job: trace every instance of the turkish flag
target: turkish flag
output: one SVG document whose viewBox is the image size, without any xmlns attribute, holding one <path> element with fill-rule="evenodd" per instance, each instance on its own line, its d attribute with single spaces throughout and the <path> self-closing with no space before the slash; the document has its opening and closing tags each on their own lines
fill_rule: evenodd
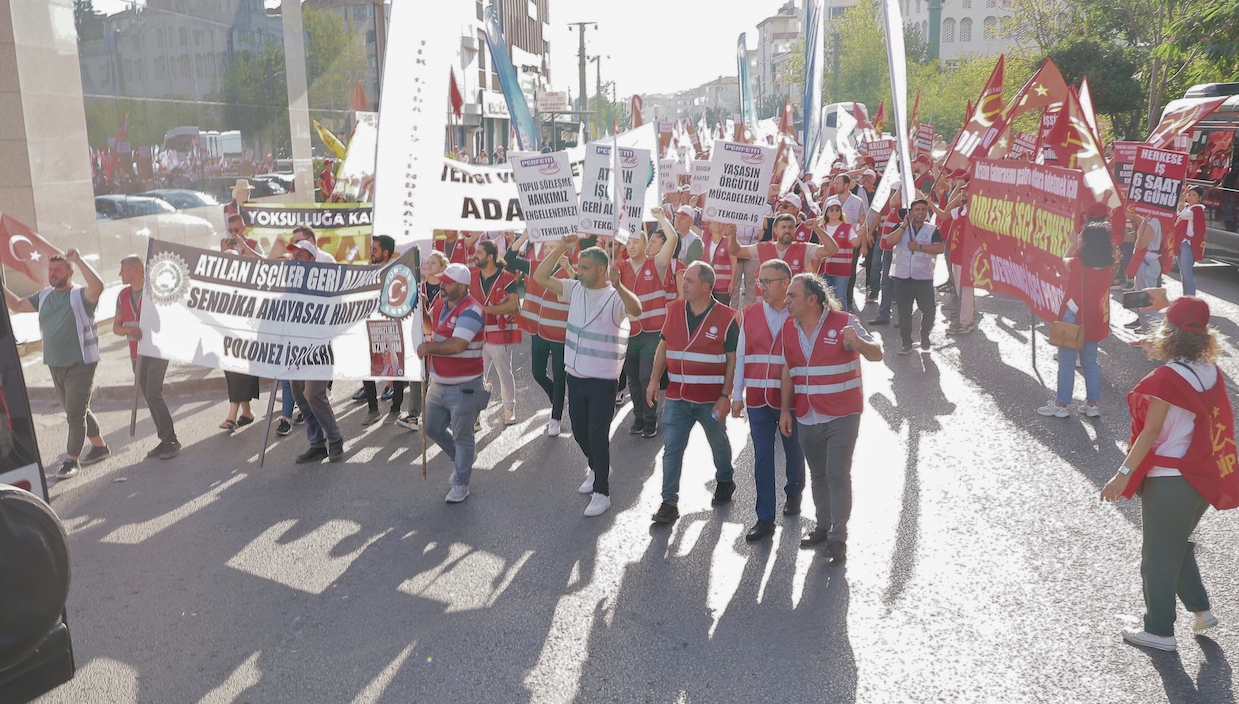
<svg viewBox="0 0 1239 704">
<path fill-rule="evenodd" d="M 43 287 L 48 286 L 48 259 L 53 254 L 63 253 L 30 229 L 10 216 L 0 213 L 0 262 Z"/>
<path fill-rule="evenodd" d="M 453 112 L 459 120 L 462 116 L 462 109 L 464 102 L 463 96 L 460 91 L 454 74 L 454 70 L 450 70 L 450 101 L 452 106 Z"/>
<path fill-rule="evenodd" d="M 641 127 L 644 123 L 642 111 L 643 107 L 643 100 L 641 96 L 634 94 L 631 99 L 631 106 L 632 128 Z"/>
<path fill-rule="evenodd" d="M 360 80 L 356 80 L 352 88 L 350 95 L 350 110 L 357 111 L 366 111 L 367 107 L 367 102 L 364 88 Z"/>
</svg>

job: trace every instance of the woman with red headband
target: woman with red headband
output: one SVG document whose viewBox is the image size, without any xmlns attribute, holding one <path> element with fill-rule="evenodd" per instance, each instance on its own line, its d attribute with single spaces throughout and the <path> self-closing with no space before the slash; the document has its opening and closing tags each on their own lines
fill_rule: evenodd
<svg viewBox="0 0 1239 704">
<path fill-rule="evenodd" d="M 1176 594 L 1193 616 L 1192 629 L 1200 631 L 1217 626 L 1196 562 L 1191 535 L 1209 504 L 1220 510 L 1239 507 L 1239 488 L 1232 408 L 1220 370 L 1214 363 L 1220 354 L 1216 331 L 1208 326 L 1210 314 L 1206 302 L 1186 295 L 1173 303 L 1145 349 L 1151 358 L 1167 362 L 1140 381 L 1128 396 L 1132 420 L 1130 450 L 1123 464 L 1101 492 L 1103 502 L 1140 493 L 1143 540 L 1141 570 L 1146 608 L 1143 627 L 1123 630 L 1124 639 L 1134 644 L 1166 651 L 1175 651 Z"/>
</svg>

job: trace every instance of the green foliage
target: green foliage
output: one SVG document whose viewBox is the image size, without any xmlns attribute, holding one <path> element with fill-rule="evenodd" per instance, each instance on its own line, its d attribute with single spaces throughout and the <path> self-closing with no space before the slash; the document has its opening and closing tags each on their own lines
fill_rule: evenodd
<svg viewBox="0 0 1239 704">
<path fill-rule="evenodd" d="M 1095 113 L 1110 117 L 1114 134 L 1124 139 L 1139 139 L 1141 117 L 1145 114 L 1147 91 L 1134 77 L 1143 63 L 1144 53 L 1139 49 L 1091 39 L 1073 39 L 1053 47 L 1047 55 L 1060 69 L 1069 85 L 1078 85 L 1087 77 Z"/>
<path fill-rule="evenodd" d="M 283 45 L 275 42 L 262 42 L 236 51 L 224 79 L 222 93 L 225 123 L 241 131 L 247 144 L 256 144 L 256 153 L 268 152 L 274 146 L 290 144 L 288 113 L 288 98 Z"/>
<path fill-rule="evenodd" d="M 1193 60 L 1187 71 L 1193 82 L 1239 81 L 1239 0 L 1212 0 L 1208 2 L 1196 2 L 1189 6 L 1183 14 L 1169 26 L 1170 38 L 1163 47 L 1159 47 L 1159 55 L 1174 59 L 1186 55 L 1191 56 Z"/>
</svg>

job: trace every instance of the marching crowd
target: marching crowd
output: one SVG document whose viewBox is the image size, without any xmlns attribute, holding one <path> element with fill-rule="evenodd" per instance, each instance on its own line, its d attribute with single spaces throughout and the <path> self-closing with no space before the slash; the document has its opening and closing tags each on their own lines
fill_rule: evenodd
<svg viewBox="0 0 1239 704">
<path fill-rule="evenodd" d="M 937 171 L 928 155 L 913 164 L 914 199 L 904 207 L 898 188 L 877 208 L 873 163 L 835 174 L 818 189 L 810 178 L 776 201 L 760 229 L 702 221 L 701 199 L 684 186 L 651 211 L 654 219 L 619 244 L 607 238 L 569 236 L 554 243 L 533 243 L 511 232 L 441 232 L 419 265 L 424 339 L 415 352 L 425 363 L 427 383 L 366 381 L 352 399 L 368 405 L 362 424 L 385 422 L 424 432 L 453 464 L 447 503 L 462 503 L 469 496 L 478 422 L 498 377 L 504 424 L 517 423 L 519 412 L 512 361 L 515 347 L 531 337 L 532 374 L 552 405 L 546 434 L 559 436 L 565 407 L 587 468 L 578 492 L 591 496 L 584 515 L 596 517 L 610 509 L 610 427 L 617 408 L 632 400 L 630 434 L 663 439 L 662 501 L 651 520 L 660 525 L 677 521 L 684 453 L 694 426 L 702 426 L 715 467 L 714 506 L 731 502 L 737 479 L 725 422 L 746 417 L 754 449 L 756 520 L 745 538 L 755 542 L 774 535 L 777 504 L 776 445 L 782 444 L 786 462 L 782 515 L 799 515 L 807 477 L 816 510 L 816 526 L 801 538 L 802 548 L 823 545 L 832 563 L 845 559 L 851 504 L 851 465 L 864 405 L 861 360 L 880 361 L 884 352 L 858 317 L 857 291 L 879 310 L 867 324 L 898 326 L 902 355 L 929 349 L 938 292 L 947 294 L 948 334 L 966 334 L 977 328 L 971 288 L 963 286 L 961 232 L 967 213 L 967 175 Z M 1174 233 L 1162 232 L 1160 222 L 1128 214 L 1130 255 L 1112 240 L 1107 210 L 1094 210 L 1068 252 L 1066 297 L 1056 325 L 1077 326 L 1081 344 L 1060 346 L 1057 398 L 1038 413 L 1069 416 L 1077 357 L 1086 382 L 1085 415 L 1100 416 L 1098 343 L 1108 335 L 1111 291 L 1133 285 L 1154 295 L 1139 312 L 1150 356 L 1172 363 L 1156 372 L 1146 398 L 1134 393 L 1132 453 L 1102 494 L 1109 501 L 1144 486 L 1146 599 L 1149 610 L 1144 629 L 1126 637 L 1144 645 L 1173 649 L 1173 601 L 1177 592 L 1205 628 L 1215 623 L 1187 540 L 1206 505 L 1239 504 L 1233 481 L 1200 482 L 1218 448 L 1206 445 L 1209 419 L 1234 427 L 1216 366 L 1217 347 L 1206 304 L 1192 296 L 1191 264 L 1202 256 L 1204 230 L 1197 191 L 1188 191 Z M 95 270 L 73 249 L 49 262 L 49 287 L 24 299 L 4 290 L 12 311 L 38 311 L 47 362 L 69 424 L 61 480 L 110 455 L 88 403 L 99 356 L 94 311 L 104 287 Z M 133 367 L 161 441 L 147 456 L 171 459 L 181 448 L 161 390 L 168 361 L 137 354 L 144 270 L 140 257 L 124 258 L 113 333 L 128 337 Z M 277 434 L 304 422 L 309 446 L 297 463 L 342 460 L 343 440 L 327 381 L 285 381 Z M 227 432 L 255 421 L 249 403 L 260 395 L 258 378 L 228 371 L 229 414 L 219 427 Z M 264 257 L 235 208 L 249 194 L 235 193 L 221 250 L 243 256 Z M 298 227 L 283 257 L 334 263 L 309 227 Z M 1169 306 L 1157 285 L 1172 252 L 1178 255 L 1186 295 Z M 396 254 L 391 237 L 373 236 L 369 262 L 384 265 Z M 948 281 L 934 290 L 935 258 L 947 254 Z M 86 287 L 72 285 L 74 265 L 81 265 Z M 1116 254 L 1131 261 L 1116 269 Z"/>
</svg>

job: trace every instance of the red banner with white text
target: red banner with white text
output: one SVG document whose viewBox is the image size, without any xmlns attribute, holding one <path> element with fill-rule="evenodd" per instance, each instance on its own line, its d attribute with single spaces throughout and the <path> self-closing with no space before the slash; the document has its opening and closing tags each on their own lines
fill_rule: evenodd
<svg viewBox="0 0 1239 704">
<path fill-rule="evenodd" d="M 1056 321 L 1062 302 L 1066 271 L 1064 259 L 1072 236 L 1077 230 L 1085 202 L 1081 170 L 1018 162 L 977 159 L 972 180 L 964 238 L 963 284 L 1024 300 L 1042 320 Z"/>
</svg>

